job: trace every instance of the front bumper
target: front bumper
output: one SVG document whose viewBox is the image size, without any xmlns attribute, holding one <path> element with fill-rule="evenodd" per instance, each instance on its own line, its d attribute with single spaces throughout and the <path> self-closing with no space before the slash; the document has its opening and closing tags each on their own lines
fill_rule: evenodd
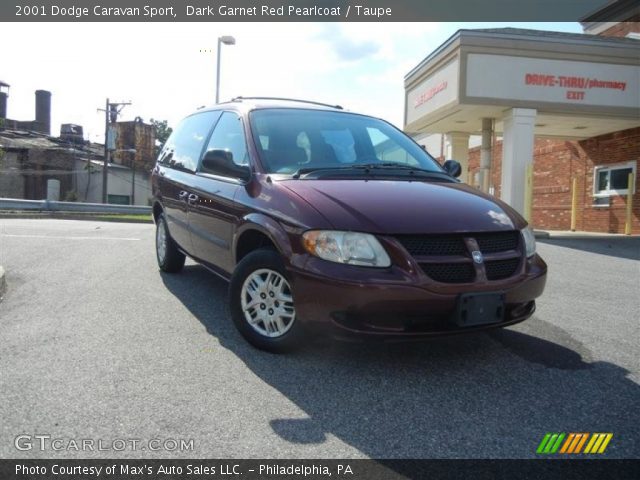
<svg viewBox="0 0 640 480">
<path fill-rule="evenodd" d="M 475 282 L 471 284 L 444 284 L 433 281 L 421 273 L 412 273 L 396 268 L 378 270 L 335 264 L 311 257 L 303 269 L 292 269 L 290 273 L 298 320 L 303 322 L 308 329 L 325 332 L 338 337 L 396 338 L 397 339 L 455 334 L 511 325 L 529 318 L 535 312 L 535 299 L 542 294 L 546 280 L 547 266 L 541 258 L 536 255 L 530 259 L 525 260 L 518 274 L 500 281 Z M 460 327 L 453 319 L 459 296 L 465 293 L 476 293 L 493 292 L 504 294 L 504 316 L 502 322 L 470 327 Z"/>
</svg>

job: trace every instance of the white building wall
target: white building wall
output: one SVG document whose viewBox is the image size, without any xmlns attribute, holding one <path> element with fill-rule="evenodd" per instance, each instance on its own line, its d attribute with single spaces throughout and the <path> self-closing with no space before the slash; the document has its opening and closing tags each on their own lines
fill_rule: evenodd
<svg viewBox="0 0 640 480">
<path fill-rule="evenodd" d="M 76 160 L 76 181 L 78 197 L 79 201 L 91 203 L 102 203 L 102 165 L 97 162 L 92 162 L 90 168 L 91 172 L 86 168 L 87 164 L 86 160 Z M 120 195 L 131 196 L 132 184 L 132 170 L 126 167 L 116 166 L 112 164 L 109 168 L 108 185 L 108 194 L 113 195 Z M 149 205 L 149 199 L 152 194 L 151 190 L 150 177 L 149 172 L 136 171 L 135 176 L 135 200 L 134 205 L 140 205 L 145 206 Z"/>
</svg>

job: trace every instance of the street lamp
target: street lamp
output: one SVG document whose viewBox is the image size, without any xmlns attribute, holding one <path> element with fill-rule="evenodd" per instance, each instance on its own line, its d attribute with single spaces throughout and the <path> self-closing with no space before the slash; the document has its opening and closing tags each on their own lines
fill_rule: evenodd
<svg viewBox="0 0 640 480">
<path fill-rule="evenodd" d="M 235 45 L 236 41 L 233 36 L 222 36 L 218 37 L 217 50 L 217 66 L 216 85 L 216 89 L 215 104 L 219 103 L 220 76 L 220 69 L 221 61 L 220 63 L 221 51 L 221 44 L 230 45 Z"/>
</svg>

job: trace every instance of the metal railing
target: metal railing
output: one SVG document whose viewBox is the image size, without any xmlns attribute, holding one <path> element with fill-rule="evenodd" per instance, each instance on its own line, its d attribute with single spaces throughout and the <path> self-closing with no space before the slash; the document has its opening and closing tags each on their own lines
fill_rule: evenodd
<svg viewBox="0 0 640 480">
<path fill-rule="evenodd" d="M 53 212 L 75 212 L 105 214 L 150 214 L 153 209 L 149 206 L 141 206 L 89 203 L 70 202 L 43 200 L 26 200 L 6 198 L 0 198 L 0 210 L 9 211 Z"/>
</svg>

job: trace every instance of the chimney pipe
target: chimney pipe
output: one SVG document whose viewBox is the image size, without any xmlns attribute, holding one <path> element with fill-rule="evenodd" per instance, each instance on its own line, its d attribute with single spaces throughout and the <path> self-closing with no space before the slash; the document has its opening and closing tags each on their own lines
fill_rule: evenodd
<svg viewBox="0 0 640 480">
<path fill-rule="evenodd" d="M 35 94 L 36 98 L 36 121 L 41 132 L 47 135 L 50 135 L 51 113 L 51 92 L 44 90 L 36 90 Z"/>
<path fill-rule="evenodd" d="M 0 118 L 6 119 L 7 117 L 7 110 L 8 94 L 5 92 L 0 92 Z"/>
</svg>

